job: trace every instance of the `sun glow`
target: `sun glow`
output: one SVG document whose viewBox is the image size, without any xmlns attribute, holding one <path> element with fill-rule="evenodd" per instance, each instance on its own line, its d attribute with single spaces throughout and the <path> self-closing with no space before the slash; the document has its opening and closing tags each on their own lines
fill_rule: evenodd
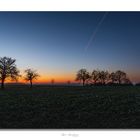
<svg viewBox="0 0 140 140">
<path fill-rule="evenodd" d="M 54 75 L 46 75 L 48 76 L 44 75 L 39 75 L 41 76 L 36 79 L 32 81 L 35 83 L 52 83 L 52 79 L 54 83 L 67 83 L 68 81 L 73 82 L 75 82 L 75 75 L 60 75 L 56 74 Z M 28 83 L 25 79 L 24 81 L 24 77 L 22 77 L 17 80 L 19 81 L 13 81 L 9 79 L 5 79 L 7 80 L 4 82 L 9 83 L 16 83 L 14 82 L 21 83 Z"/>
</svg>

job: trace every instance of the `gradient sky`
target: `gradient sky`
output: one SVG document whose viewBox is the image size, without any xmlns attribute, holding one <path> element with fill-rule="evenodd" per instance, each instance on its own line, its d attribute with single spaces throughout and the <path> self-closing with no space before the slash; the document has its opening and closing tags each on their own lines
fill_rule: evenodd
<svg viewBox="0 0 140 140">
<path fill-rule="evenodd" d="M 137 82 L 140 81 L 140 74 L 139 76 L 140 66 L 140 12 L 108 12 L 104 18 L 105 12 L 37 12 L 0 12 L 0 57 L 6 56 L 14 58 L 17 60 L 16 64 L 19 69 L 23 72 L 26 68 L 31 68 L 36 69 L 41 76 L 38 81 L 41 82 L 50 82 L 52 78 L 57 82 L 65 82 L 69 80 L 74 81 L 76 73 L 79 69 L 83 68 L 87 68 L 87 70 L 92 71 L 93 69 L 97 69 L 113 71 L 120 69 L 125 71 L 133 82 Z"/>
</svg>

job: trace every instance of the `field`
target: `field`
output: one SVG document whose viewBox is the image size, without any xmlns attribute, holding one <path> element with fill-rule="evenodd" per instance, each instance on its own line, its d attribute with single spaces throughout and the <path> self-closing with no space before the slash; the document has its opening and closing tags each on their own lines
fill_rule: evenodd
<svg viewBox="0 0 140 140">
<path fill-rule="evenodd" d="M 45 86 L 41 85 L 35 86 L 31 89 L 27 86 L 12 86 L 8 85 L 4 90 L 0 90 L 0 129 L 9 128 L 7 129 L 16 128 L 22 129 L 26 128 L 33 129 L 33 128 L 52 129 L 77 128 L 77 129 L 112 128 L 140 128 L 140 87 L 132 86 L 117 87 L 105 86 L 90 87 L 58 86 Z"/>
</svg>

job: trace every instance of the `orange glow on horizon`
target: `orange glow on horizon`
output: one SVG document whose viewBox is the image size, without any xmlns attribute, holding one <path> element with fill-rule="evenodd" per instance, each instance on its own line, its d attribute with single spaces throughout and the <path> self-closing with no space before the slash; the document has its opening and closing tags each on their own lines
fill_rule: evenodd
<svg viewBox="0 0 140 140">
<path fill-rule="evenodd" d="M 52 79 L 53 81 L 53 83 L 64 83 L 68 83 L 68 81 L 72 83 L 76 83 L 75 79 L 76 75 L 77 74 L 71 74 L 73 73 L 69 74 L 66 74 L 66 73 L 62 75 L 63 74 L 56 74 L 56 73 L 52 75 L 51 74 L 49 75 L 45 74 L 39 75 L 41 76 L 36 79 L 38 80 L 33 80 L 34 83 L 47 83 L 45 84 L 50 83 L 52 83 Z M 140 76 L 137 74 L 132 74 L 131 72 L 130 76 L 128 73 L 128 75 L 131 81 L 135 83 L 139 83 L 140 81 Z M 28 83 L 28 82 L 24 80 L 24 76 L 23 76 L 16 82 L 21 83 Z M 10 81 L 12 80 L 8 79 L 4 82 L 9 83 L 15 83 L 15 81 Z"/>
<path fill-rule="evenodd" d="M 73 83 L 77 82 L 75 80 L 75 75 L 52 75 L 54 76 L 48 75 L 49 76 L 39 75 L 41 76 L 36 79 L 32 81 L 35 83 L 52 83 L 52 79 L 54 82 L 55 83 L 67 83 L 69 81 Z M 21 83 L 28 83 L 28 81 L 24 80 L 24 77 L 22 77 L 16 82 Z M 14 83 L 17 81 L 11 81 L 10 79 L 6 79 L 5 83 Z"/>
</svg>

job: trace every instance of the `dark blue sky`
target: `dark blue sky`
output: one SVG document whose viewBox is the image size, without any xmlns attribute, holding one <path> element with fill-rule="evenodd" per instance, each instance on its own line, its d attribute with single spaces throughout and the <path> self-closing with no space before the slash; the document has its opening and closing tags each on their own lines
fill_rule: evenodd
<svg viewBox="0 0 140 140">
<path fill-rule="evenodd" d="M 126 71 L 130 76 L 133 81 L 140 81 L 139 71 L 140 69 L 140 54 L 139 56 L 140 48 L 140 12 L 108 12 L 103 20 L 105 13 L 103 12 L 35 12 L 0 12 L 0 56 L 10 56 L 17 59 L 17 65 L 21 71 L 29 67 L 36 69 L 42 74 L 42 81 L 48 81 L 53 78 L 57 81 L 73 80 L 77 71 L 81 68 L 86 68 L 90 71 L 99 68 L 99 69 L 113 71 L 119 69 Z M 91 38 L 93 40 L 88 43 Z M 95 34 L 93 38 L 92 37 L 93 34 Z M 86 46 L 88 48 L 85 50 Z"/>
</svg>

